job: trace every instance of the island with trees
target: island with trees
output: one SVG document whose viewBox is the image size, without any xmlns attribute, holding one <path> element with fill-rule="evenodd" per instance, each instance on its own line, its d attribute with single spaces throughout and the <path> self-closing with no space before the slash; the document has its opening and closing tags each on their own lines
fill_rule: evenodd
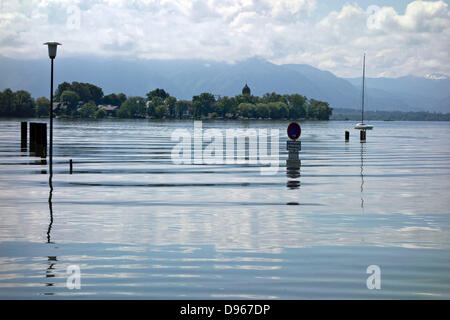
<svg viewBox="0 0 450 320">
<path fill-rule="evenodd" d="M 128 118 L 173 119 L 295 119 L 328 120 L 332 114 L 332 110 L 327 102 L 311 99 L 299 94 L 287 94 L 267 93 L 260 97 L 252 95 L 247 85 L 243 89 L 241 94 L 231 97 L 214 95 L 210 93 L 202 93 L 192 97 L 192 100 L 178 100 L 163 89 L 158 88 L 148 92 L 145 97 L 136 96 L 128 97 L 123 93 L 104 95 L 102 88 L 89 83 L 71 82 L 73 83 L 64 82 L 59 84 L 54 95 L 53 109 L 55 116 L 65 118 L 94 118 L 99 119 L 107 117 Z M 34 99 L 27 91 L 21 90 L 15 92 L 6 88 L 0 95 L 0 117 L 48 117 L 50 101 L 45 97 Z"/>
<path fill-rule="evenodd" d="M 104 95 L 102 88 L 89 83 L 71 82 L 64 82 L 58 85 L 54 95 L 53 109 L 56 116 L 62 118 L 136 118 L 159 119 L 292 119 L 319 120 L 360 120 L 360 111 L 353 109 L 332 109 L 327 102 L 311 99 L 299 94 L 287 94 L 267 93 L 260 97 L 252 95 L 247 85 L 243 88 L 242 93 L 233 97 L 222 97 L 208 93 L 202 93 L 192 97 L 192 100 L 178 100 L 163 89 L 158 88 L 148 92 L 145 97 L 134 96 L 128 97 L 123 93 Z M 0 117 L 48 117 L 50 100 L 45 97 L 33 98 L 29 92 L 20 90 L 14 92 L 10 89 L 0 90 Z M 365 115 L 368 120 L 379 120 L 428 121 L 450 121 L 450 113 L 394 111 L 366 111 Z"/>
</svg>

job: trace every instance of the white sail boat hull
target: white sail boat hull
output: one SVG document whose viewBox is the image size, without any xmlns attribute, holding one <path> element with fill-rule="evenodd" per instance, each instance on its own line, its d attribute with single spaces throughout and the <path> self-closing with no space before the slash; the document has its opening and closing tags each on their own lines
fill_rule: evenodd
<svg viewBox="0 0 450 320">
<path fill-rule="evenodd" d="M 361 123 L 357 123 L 355 126 L 355 129 L 364 130 L 369 130 L 373 129 L 373 125 Z"/>
</svg>

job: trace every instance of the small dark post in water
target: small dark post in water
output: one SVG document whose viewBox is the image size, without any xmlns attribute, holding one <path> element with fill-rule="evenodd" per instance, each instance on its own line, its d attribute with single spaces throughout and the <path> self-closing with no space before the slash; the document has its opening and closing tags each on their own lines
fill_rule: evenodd
<svg viewBox="0 0 450 320">
<path fill-rule="evenodd" d="M 349 131 L 345 131 L 345 141 L 349 141 L 350 135 Z"/>
<path fill-rule="evenodd" d="M 71 158 L 69 162 L 70 166 L 70 174 L 72 174 L 73 170 L 73 162 Z"/>
<path fill-rule="evenodd" d="M 29 147 L 29 151 L 44 158 L 46 157 L 47 149 L 47 123 L 36 123 L 30 122 L 30 126 Z"/>
<path fill-rule="evenodd" d="M 365 142 L 366 140 L 366 132 L 365 130 L 361 130 L 360 133 L 360 138 L 361 142 Z"/>
<path fill-rule="evenodd" d="M 26 149 L 27 147 L 27 136 L 28 132 L 27 131 L 27 122 L 21 122 L 21 147 L 22 149 Z"/>
<path fill-rule="evenodd" d="M 45 123 L 39 123 L 37 127 L 38 129 L 37 142 L 36 140 L 37 146 L 37 151 L 39 155 L 43 158 L 45 158 L 47 154 L 47 124 Z"/>
<path fill-rule="evenodd" d="M 35 151 L 36 135 L 36 123 L 30 122 L 29 139 L 29 152 L 31 153 Z"/>
</svg>

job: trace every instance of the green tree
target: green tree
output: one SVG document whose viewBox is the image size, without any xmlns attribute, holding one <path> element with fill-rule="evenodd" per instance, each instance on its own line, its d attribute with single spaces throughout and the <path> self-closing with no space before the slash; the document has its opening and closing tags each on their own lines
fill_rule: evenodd
<svg viewBox="0 0 450 320">
<path fill-rule="evenodd" d="M 8 117 L 13 115 L 13 109 L 12 109 L 14 93 L 10 88 L 4 90 L 4 91 L 0 93 L 0 116 Z"/>
<path fill-rule="evenodd" d="M 175 103 L 175 117 L 181 118 L 187 111 L 188 109 L 191 104 L 189 101 L 184 100 L 180 100 Z"/>
<path fill-rule="evenodd" d="M 202 93 L 198 96 L 194 96 L 193 98 L 194 116 L 197 118 L 203 116 L 205 116 L 212 111 L 212 106 L 215 102 L 216 101 L 214 95 L 209 93 Z"/>
<path fill-rule="evenodd" d="M 99 108 L 95 111 L 94 116 L 97 119 L 102 119 L 106 117 L 106 115 L 107 115 L 105 110 L 101 108 Z"/>
<path fill-rule="evenodd" d="M 35 112 L 34 103 L 34 101 L 29 92 L 23 90 L 19 90 L 14 93 L 13 98 L 13 107 L 12 105 L 14 117 L 15 116 L 20 117 L 29 117 L 34 116 Z"/>
<path fill-rule="evenodd" d="M 243 117 L 250 118 L 254 116 L 255 110 L 255 105 L 248 103 L 240 103 L 238 107 L 238 111 L 239 115 Z"/>
<path fill-rule="evenodd" d="M 103 92 L 103 90 L 99 87 L 92 84 L 87 83 L 82 85 L 86 86 L 90 93 L 90 99 L 88 100 L 92 100 L 94 101 L 96 105 L 100 104 L 104 95 Z"/>
<path fill-rule="evenodd" d="M 59 84 L 55 93 L 55 101 L 61 101 L 61 96 L 64 91 L 73 91 L 70 84 L 68 82 L 64 82 L 60 84 Z"/>
<path fill-rule="evenodd" d="M 96 110 L 97 112 L 97 107 L 95 103 L 92 101 L 82 105 L 80 109 L 77 112 L 78 116 L 82 118 L 90 118 L 94 117 Z"/>
<path fill-rule="evenodd" d="M 307 107 L 307 114 L 309 118 L 321 120 L 328 120 L 332 113 L 332 108 L 330 108 L 328 103 L 326 102 L 321 101 L 313 99 L 311 99 Z"/>
<path fill-rule="evenodd" d="M 116 94 L 112 93 L 113 94 L 105 95 L 102 100 L 102 104 L 108 105 L 119 106 L 122 104 L 122 103 Z"/>
<path fill-rule="evenodd" d="M 260 117 L 264 119 L 267 118 L 269 118 L 270 114 L 270 110 L 267 104 L 263 103 L 257 103 L 255 107 L 255 112 L 257 117 Z"/>
<path fill-rule="evenodd" d="M 294 119 L 304 118 L 306 115 L 306 111 L 305 107 L 306 101 L 306 97 L 298 94 L 293 94 L 287 97 L 287 99 L 289 104 L 289 118 Z"/>
<path fill-rule="evenodd" d="M 178 100 L 174 97 L 170 96 L 166 98 L 164 102 L 167 107 L 168 107 L 169 113 L 168 115 L 171 117 L 174 117 L 175 115 L 175 105 L 177 101 Z"/>
<path fill-rule="evenodd" d="M 117 114 L 116 112 L 117 117 L 122 118 L 131 118 L 131 116 L 130 112 L 128 108 L 124 108 L 121 106 L 117 112 Z"/>
<path fill-rule="evenodd" d="M 268 93 L 264 94 L 261 100 L 261 102 L 265 103 L 276 102 L 281 102 L 283 101 L 283 97 L 281 95 L 277 94 L 274 92 L 270 93 Z"/>
<path fill-rule="evenodd" d="M 118 111 L 118 116 L 122 118 L 141 118 L 145 117 L 147 113 L 145 99 L 141 97 L 135 96 L 137 97 L 131 97 L 129 98 L 123 103 Z"/>
<path fill-rule="evenodd" d="M 60 101 L 66 104 L 67 104 L 67 114 L 71 114 L 75 109 L 77 106 L 80 99 L 79 95 L 75 92 L 74 91 L 66 90 L 61 94 Z"/>
<path fill-rule="evenodd" d="M 124 93 L 119 93 L 117 96 L 118 100 L 119 98 L 120 104 L 118 105 L 120 105 L 124 102 L 126 101 L 127 97 Z"/>
<path fill-rule="evenodd" d="M 49 114 L 50 101 L 45 97 L 41 97 L 36 99 L 36 107 L 35 105 L 36 111 L 36 115 L 39 117 L 44 116 L 48 116 Z"/>
<path fill-rule="evenodd" d="M 281 119 L 285 119 L 289 118 L 289 107 L 283 102 L 279 102 L 279 109 L 280 117 Z"/>
<path fill-rule="evenodd" d="M 270 112 L 269 113 L 270 118 L 275 119 L 279 119 L 280 115 L 279 114 L 279 107 L 278 103 L 274 102 L 271 102 L 267 104 L 268 107 Z"/>
<path fill-rule="evenodd" d="M 160 105 L 155 108 L 155 117 L 159 119 L 160 119 L 167 116 L 169 114 L 169 110 L 168 106 L 164 105 Z"/>
<path fill-rule="evenodd" d="M 255 104 L 259 102 L 260 102 L 260 98 L 252 95 L 245 95 L 239 94 L 241 95 L 236 95 L 234 98 L 237 104 L 238 105 L 242 103 L 246 103 Z"/>
<path fill-rule="evenodd" d="M 155 116 L 155 110 L 159 105 L 163 105 L 164 103 L 164 99 L 158 96 L 154 96 L 151 100 L 148 100 L 148 107 L 147 112 L 149 116 Z"/>
<path fill-rule="evenodd" d="M 170 96 L 164 89 L 160 89 L 158 88 L 156 89 L 151 91 L 146 94 L 147 96 L 147 100 L 151 101 L 154 97 L 158 97 L 164 100 Z"/>
<path fill-rule="evenodd" d="M 235 102 L 234 100 L 226 96 L 219 99 L 218 100 L 214 106 L 216 111 L 220 116 L 224 117 L 228 114 L 231 114 L 233 110 L 232 111 Z M 237 105 L 236 108 L 237 110 Z"/>
<path fill-rule="evenodd" d="M 77 93 L 79 97 L 80 100 L 84 102 L 88 102 L 88 101 L 92 100 L 92 96 L 89 87 L 85 85 L 87 84 L 76 82 L 72 82 L 71 86 L 71 90 Z"/>
<path fill-rule="evenodd" d="M 35 102 L 28 91 L 21 90 L 14 92 L 9 88 L 0 93 L 0 116 L 7 117 L 30 117 L 35 115 Z"/>
<path fill-rule="evenodd" d="M 267 104 L 267 105 L 270 111 L 270 117 L 273 119 L 283 119 L 287 118 L 289 114 L 289 110 L 287 105 L 285 103 L 281 102 L 271 102 Z"/>
</svg>

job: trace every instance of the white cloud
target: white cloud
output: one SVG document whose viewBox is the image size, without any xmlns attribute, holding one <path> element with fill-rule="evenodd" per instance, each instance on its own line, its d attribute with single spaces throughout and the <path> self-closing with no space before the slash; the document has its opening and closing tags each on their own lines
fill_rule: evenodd
<svg viewBox="0 0 450 320">
<path fill-rule="evenodd" d="M 402 15 L 389 6 L 370 12 L 356 4 L 346 4 L 338 11 L 330 12 L 320 20 L 311 19 L 310 14 L 316 9 L 316 0 L 140 0 L 114 0 L 78 1 L 60 0 L 30 1 L 0 0 L 0 53 L 8 57 L 31 58 L 47 54 L 42 42 L 54 40 L 64 43 L 58 55 L 65 56 L 91 54 L 106 56 L 118 55 L 145 58 L 199 58 L 229 61 L 239 60 L 258 55 L 277 63 L 305 63 L 331 71 L 341 76 L 359 76 L 362 52 L 366 51 L 368 55 L 368 76 L 388 76 L 441 74 L 450 75 L 450 18 L 448 6 L 442 1 L 415 1 L 410 3 Z M 75 4 L 79 11 L 68 9 Z"/>
</svg>

